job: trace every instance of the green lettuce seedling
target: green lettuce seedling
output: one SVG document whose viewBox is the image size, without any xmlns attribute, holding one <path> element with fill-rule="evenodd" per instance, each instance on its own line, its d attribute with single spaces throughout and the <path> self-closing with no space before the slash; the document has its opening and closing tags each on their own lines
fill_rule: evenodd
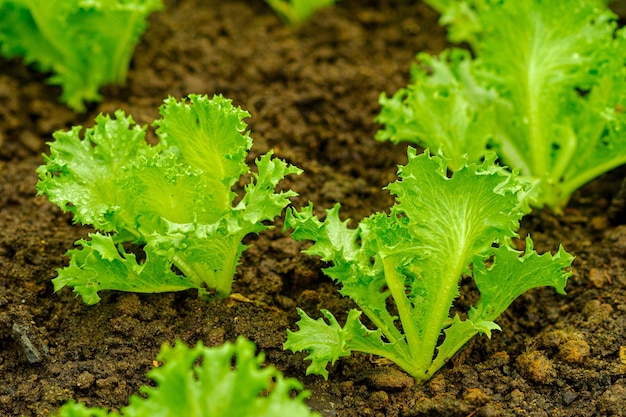
<svg viewBox="0 0 626 417">
<path fill-rule="evenodd" d="M 160 110 L 162 118 L 154 122 L 159 143 L 153 146 L 146 142 L 146 127 L 135 125 L 133 119 L 118 110 L 113 117 L 98 115 L 95 126 L 82 132 L 82 126 L 54 133 L 55 141 L 50 143 L 50 156 L 44 155 L 45 163 L 37 171 L 40 178 L 36 189 L 65 211 L 72 212 L 75 222 L 94 226 L 99 232 L 89 234 L 90 240 L 81 239 L 76 244 L 82 248 L 69 251 L 70 265 L 58 271 L 58 277 L 53 280 L 55 292 L 69 284 L 89 305 L 99 302 L 98 291 L 105 289 L 152 293 L 197 288 L 202 295 L 213 291 L 222 298 L 230 293 L 236 266 L 245 247 L 241 242 L 244 237 L 272 226 L 264 224 L 279 215 L 296 193 L 292 191 L 274 192 L 277 185 L 287 174 L 300 174 L 301 170 L 273 157 L 271 151 L 256 160 L 257 171 L 245 188 L 240 200 L 232 188 L 245 175 L 251 172 L 245 160 L 252 143 L 243 120 L 249 113 L 233 106 L 230 100 L 218 95 L 211 100 L 206 96 L 190 95 L 187 100 L 178 101 L 169 97 Z M 128 243 L 142 245 L 144 256 L 140 257 L 122 245 Z"/>
<path fill-rule="evenodd" d="M 42 72 L 52 72 L 49 83 L 62 86 L 61 100 L 73 109 L 79 111 L 85 111 L 85 101 L 99 101 L 101 97 L 97 89 L 108 83 L 121 83 L 125 81 L 130 60 L 137 42 L 147 26 L 147 17 L 153 12 L 162 9 L 162 0 L 0 0 L 0 52 L 6 57 L 23 57 L 26 63 L 34 63 Z"/>
<path fill-rule="evenodd" d="M 205 347 L 200 341 L 193 349 L 179 341 L 174 347 L 164 344 L 157 358 L 163 364 L 150 370 L 147 375 L 157 386 L 141 386 L 142 396 L 133 395 L 128 406 L 124 407 L 118 412 L 96 407 L 89 408 L 72 400 L 58 410 L 57 417 L 145 417 L 150 416 L 173 417 L 222 417 L 226 416 L 249 417 L 315 417 L 320 415 L 311 411 L 304 402 L 310 392 L 302 390 L 302 383 L 292 378 L 286 378 L 272 366 L 262 367 L 264 354 L 255 355 L 255 344 L 240 336 L 234 344 L 229 342 L 215 348 Z M 290 396 L 292 392 L 298 392 L 295 397 Z"/>
<path fill-rule="evenodd" d="M 532 206 L 547 206 L 559 212 L 573 192 L 592 179 L 626 162 L 626 66 L 626 28 L 617 29 L 616 16 L 603 4 L 590 0 L 540 1 L 536 0 L 472 1 L 429 0 L 442 14 L 441 23 L 448 25 L 451 41 L 468 43 L 472 50 L 452 49 L 445 51 L 437 58 L 425 53 L 418 54 L 418 64 L 412 67 L 412 83 L 389 98 L 382 94 L 380 98 L 382 109 L 376 120 L 385 126 L 377 135 L 378 140 L 410 141 L 432 149 L 440 149 L 449 160 L 451 170 L 462 166 L 465 155 L 472 161 L 479 161 L 488 150 L 495 151 L 504 164 L 516 169 L 537 184 L 530 194 Z"/>
<path fill-rule="evenodd" d="M 338 0 L 265 0 L 268 5 L 275 11 L 282 20 L 291 25 L 298 25 L 310 18 L 316 11 L 324 7 L 335 4 Z"/>
<path fill-rule="evenodd" d="M 341 294 L 351 298 L 359 308 L 351 310 L 343 327 L 329 311 L 322 310 L 323 317 L 315 320 L 300 310 L 299 331 L 289 331 L 284 347 L 293 351 L 308 351 L 311 362 L 306 372 L 328 377 L 327 365 L 354 351 L 377 355 L 391 360 L 420 382 L 427 380 L 474 336 L 501 329 L 494 321 L 516 298 L 526 291 L 540 286 L 552 286 L 562 295 L 569 274 L 567 270 L 573 259 L 562 247 L 554 254 L 536 254 L 529 236 L 522 251 L 515 250 L 511 245 L 521 218 L 528 208 L 524 195 L 530 185 L 518 176 L 496 165 L 491 152 L 480 165 L 473 163 L 462 166 L 450 177 L 446 175 L 446 159 L 426 153 L 417 156 L 414 148 L 409 148 L 409 162 L 399 169 L 400 180 L 387 186 L 397 200 L 388 213 L 376 213 L 362 220 L 355 229 L 347 228 L 347 221 L 340 221 L 338 205 L 327 211 L 323 222 L 313 215 L 311 205 L 298 212 L 289 209 L 284 227 L 293 229 L 293 239 L 315 242 L 306 252 L 332 264 L 324 272 L 341 286 Z M 449 312 L 459 294 L 462 276 L 473 277 L 481 299 L 467 312 Z M 367 326 L 359 320 L 362 313 L 370 320 Z"/>
</svg>

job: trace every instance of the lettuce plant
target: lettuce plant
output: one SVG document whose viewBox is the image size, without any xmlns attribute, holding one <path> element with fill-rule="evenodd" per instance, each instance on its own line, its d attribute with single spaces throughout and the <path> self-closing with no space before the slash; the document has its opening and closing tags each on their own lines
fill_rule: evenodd
<svg viewBox="0 0 626 417">
<path fill-rule="evenodd" d="M 554 254 L 538 255 L 529 236 L 522 251 L 515 250 L 512 243 L 522 215 L 529 210 L 524 195 L 530 185 L 518 176 L 496 165 L 491 152 L 481 164 L 472 163 L 462 166 L 449 177 L 446 173 L 446 159 L 425 152 L 417 157 L 414 148 L 409 148 L 409 162 L 399 169 L 400 180 L 387 186 L 397 200 L 388 213 L 376 213 L 364 219 L 353 230 L 339 217 L 339 204 L 327 211 L 323 222 L 313 215 L 312 204 L 298 212 L 289 209 L 284 226 L 293 229 L 293 239 L 315 242 L 306 252 L 332 264 L 324 272 L 341 286 L 341 294 L 351 298 L 359 308 L 350 311 L 343 326 L 326 310 L 322 311 L 323 317 L 315 320 L 300 310 L 299 331 L 289 331 L 284 347 L 293 351 L 308 351 L 311 363 L 306 372 L 328 377 L 326 366 L 354 351 L 377 355 L 391 360 L 420 382 L 428 379 L 474 336 L 501 329 L 494 321 L 521 294 L 536 287 L 551 286 L 563 295 L 572 258 L 562 247 Z M 468 311 L 450 312 L 455 299 L 460 295 L 460 282 L 464 276 L 473 278 L 481 299 Z M 363 312 L 368 320 L 367 325 L 361 322 Z"/>
<path fill-rule="evenodd" d="M 172 417 L 221 417 L 226 416 L 249 417 L 314 417 L 320 415 L 310 411 L 303 401 L 310 393 L 303 391 L 301 382 L 291 378 L 286 378 L 272 366 L 262 367 L 264 354 L 255 355 L 255 344 L 240 336 L 235 343 L 228 342 L 221 346 L 213 348 L 205 347 L 200 341 L 193 349 L 178 341 L 173 348 L 165 343 L 157 358 L 163 364 L 150 370 L 147 375 L 157 386 L 141 386 L 142 396 L 136 395 L 131 396 L 129 405 L 116 412 L 97 407 L 89 408 L 72 400 L 58 410 L 57 417 L 145 417 L 149 416 Z M 292 392 L 298 392 L 295 397 L 290 396 Z"/>
<path fill-rule="evenodd" d="M 49 83 L 62 86 L 61 100 L 76 111 L 85 111 L 85 101 L 100 101 L 99 87 L 109 83 L 124 83 L 133 51 L 141 35 L 145 31 L 147 18 L 152 12 L 162 9 L 162 0 L 0 0 L 0 52 L 7 57 L 22 56 L 27 63 L 34 63 L 39 70 L 52 73 Z"/>
<path fill-rule="evenodd" d="M 282 20 L 291 25 L 297 25 L 309 19 L 315 12 L 323 7 L 329 6 L 334 4 L 339 0 L 265 0 L 268 5 L 275 11 Z"/>
<path fill-rule="evenodd" d="M 250 170 L 245 160 L 252 143 L 243 120 L 250 114 L 232 105 L 231 100 L 218 95 L 210 99 L 206 96 L 190 95 L 187 100 L 166 99 L 160 110 L 162 118 L 154 122 L 159 143 L 153 146 L 146 142 L 146 127 L 136 125 L 131 117 L 118 110 L 113 118 L 101 115 L 96 118 L 96 126 L 83 131 L 80 125 L 54 134 L 55 141 L 50 144 L 50 155 L 44 155 L 45 163 L 37 171 L 40 178 L 36 189 L 65 211 L 71 212 L 75 222 L 94 226 L 98 231 L 77 242 L 80 248 L 69 251 L 70 265 L 58 271 L 58 276 L 53 280 L 55 292 L 69 284 L 89 305 L 99 302 L 98 291 L 105 289 L 152 293 L 197 288 L 202 295 L 212 291 L 222 298 L 230 293 L 236 265 L 246 247 L 242 242 L 243 237 L 272 227 L 266 223 L 279 215 L 296 193 L 292 191 L 274 192 L 277 185 L 287 174 L 298 174 L 302 171 L 267 153 L 256 160 L 257 173 L 252 174 L 240 198 L 232 189 Z M 128 242 L 144 247 L 139 255 L 124 247 Z"/>
<path fill-rule="evenodd" d="M 385 126 L 377 134 L 378 140 L 408 141 L 433 149 L 440 149 L 449 160 L 451 170 L 462 166 L 465 154 L 472 161 L 478 161 L 490 150 L 495 151 L 504 164 L 517 169 L 537 185 L 530 194 L 532 204 L 537 207 L 547 206 L 559 212 L 573 192 L 592 179 L 626 162 L 626 66 L 626 29 L 617 28 L 616 16 L 601 2 L 590 0 L 567 0 L 550 2 L 537 0 L 469 1 L 429 0 L 442 14 L 441 23 L 448 25 L 451 41 L 469 44 L 471 51 L 453 48 L 436 57 L 421 52 L 412 70 L 413 82 L 390 97 L 380 96 L 382 108 L 376 120 Z"/>
</svg>

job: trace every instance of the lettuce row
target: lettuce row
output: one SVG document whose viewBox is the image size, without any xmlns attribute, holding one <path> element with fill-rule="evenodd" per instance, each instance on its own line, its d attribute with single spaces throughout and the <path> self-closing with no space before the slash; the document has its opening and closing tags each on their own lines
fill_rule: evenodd
<svg viewBox="0 0 626 417">
<path fill-rule="evenodd" d="M 279 215 L 296 193 L 290 190 L 275 192 L 276 185 L 287 175 L 302 173 L 299 169 L 275 158 L 270 151 L 256 160 L 257 173 L 251 174 L 245 159 L 253 142 L 243 120 L 250 115 L 219 95 L 210 100 L 207 96 L 190 95 L 187 100 L 166 99 L 160 110 L 162 118 L 154 122 L 159 143 L 153 146 L 146 142 L 146 127 L 136 125 L 131 117 L 118 110 L 113 118 L 99 114 L 95 126 L 87 129 L 77 126 L 66 132 L 56 132 L 50 146 L 50 155 L 44 155 L 45 164 L 38 168 L 38 192 L 63 209 L 72 213 L 75 222 L 94 226 L 98 231 L 77 242 L 78 249 L 69 250 L 70 265 L 58 271 L 58 277 L 53 280 L 55 291 L 71 285 L 88 305 L 100 301 L 98 292 L 105 289 L 139 292 L 162 292 L 196 288 L 203 294 L 213 291 L 223 298 L 230 293 L 236 265 L 246 247 L 241 241 L 245 236 L 272 227 L 264 223 Z M 240 200 L 232 189 L 243 176 L 251 177 Z M 136 254 L 123 245 L 130 243 L 141 246 L 143 250 Z"/>
<path fill-rule="evenodd" d="M 355 351 L 378 355 L 393 361 L 418 381 L 426 381 L 468 341 L 477 334 L 491 335 L 491 331 L 500 329 L 494 320 L 522 293 L 536 287 L 551 286 L 563 295 L 572 258 L 562 247 L 554 254 L 537 255 L 528 237 L 524 251 L 515 250 L 511 245 L 521 218 L 528 210 L 525 194 L 529 189 L 529 182 L 497 165 L 491 152 L 480 165 L 473 163 L 462 166 L 449 177 L 446 173 L 446 160 L 439 156 L 431 156 L 428 151 L 418 156 L 413 148 L 409 148 L 409 163 L 399 169 L 400 180 L 387 186 L 397 199 L 389 213 L 376 213 L 362 220 L 355 229 L 347 228 L 347 221 L 340 220 L 338 205 L 327 211 L 323 222 L 313 215 L 313 206 L 309 205 L 298 212 L 289 209 L 284 228 L 292 228 L 293 239 L 315 242 L 306 252 L 330 263 L 324 272 L 341 286 L 341 294 L 352 299 L 360 309 L 350 311 L 343 327 L 327 310 L 321 311 L 324 317 L 314 320 L 301 310 L 298 331 L 289 331 L 285 348 L 294 351 L 308 351 L 311 363 L 306 372 L 328 377 L 327 365 Z M 462 276 L 472 276 L 481 295 L 480 301 L 467 313 L 449 313 L 458 294 Z M 359 320 L 363 313 L 374 327 L 368 328 Z"/>
<path fill-rule="evenodd" d="M 150 14 L 163 8 L 162 0 L 0 0 L 0 52 L 7 57 L 23 57 L 26 63 L 34 63 L 42 72 L 52 72 L 49 83 L 62 86 L 61 100 L 76 111 L 85 111 L 85 101 L 100 101 L 99 87 L 109 83 L 123 83 L 136 45 L 147 26 L 147 18 Z"/>
<path fill-rule="evenodd" d="M 449 160 L 451 169 L 459 169 L 466 154 L 470 161 L 477 162 L 489 151 L 495 151 L 504 164 L 517 169 L 537 185 L 530 194 L 531 202 L 536 207 L 547 206 L 557 211 L 561 210 L 573 192 L 592 179 L 626 162 L 626 29 L 617 27 L 616 16 L 600 2 L 592 0 L 570 0 L 551 2 L 536 0 L 464 1 L 430 0 L 430 4 L 443 14 L 440 22 L 448 26 L 451 41 L 468 43 L 473 52 L 456 48 L 444 51 L 438 58 L 421 52 L 411 72 L 413 82 L 390 97 L 380 96 L 381 111 L 376 120 L 384 126 L 377 134 L 378 140 L 408 141 L 433 149 L 440 149 Z"/>
<path fill-rule="evenodd" d="M 90 408 L 70 400 L 58 410 L 57 417 L 138 417 L 152 416 L 173 417 L 183 416 L 190 417 L 236 416 L 241 417 L 312 417 L 320 415 L 310 411 L 304 402 L 309 393 L 302 390 L 302 384 L 293 378 L 286 378 L 272 366 L 262 367 L 264 354 L 255 355 L 255 344 L 240 336 L 235 343 L 228 342 L 216 348 L 205 347 L 200 341 L 193 349 L 178 341 L 174 347 L 164 344 L 157 358 L 163 364 L 150 370 L 147 375 L 157 386 L 141 386 L 142 396 L 133 395 L 128 406 L 123 407 L 119 413 L 96 407 Z M 298 392 L 295 397 L 290 396 L 292 392 Z"/>
</svg>

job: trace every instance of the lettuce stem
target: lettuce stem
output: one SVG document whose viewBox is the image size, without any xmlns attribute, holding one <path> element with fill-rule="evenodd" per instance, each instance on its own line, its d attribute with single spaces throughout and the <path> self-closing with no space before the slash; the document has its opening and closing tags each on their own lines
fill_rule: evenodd
<svg viewBox="0 0 626 417">
<path fill-rule="evenodd" d="M 397 271 L 397 263 L 392 261 L 388 256 L 383 259 L 383 267 L 387 284 L 388 287 L 397 307 L 408 347 L 409 354 L 414 360 L 420 357 L 419 363 L 424 361 L 421 357 L 426 356 L 428 363 L 429 361 L 427 350 L 423 350 L 423 340 L 421 333 L 413 316 L 413 309 L 410 302 L 407 297 L 404 283 Z"/>
</svg>

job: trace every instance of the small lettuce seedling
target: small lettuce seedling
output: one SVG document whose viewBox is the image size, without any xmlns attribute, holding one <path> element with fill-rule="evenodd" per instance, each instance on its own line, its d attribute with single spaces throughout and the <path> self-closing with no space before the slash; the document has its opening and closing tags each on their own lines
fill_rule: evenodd
<svg viewBox="0 0 626 417">
<path fill-rule="evenodd" d="M 266 2 L 282 20 L 291 25 L 298 25 L 310 18 L 316 11 L 324 7 L 335 4 L 338 0 L 265 0 Z"/>
<path fill-rule="evenodd" d="M 249 417 L 320 417 L 307 407 L 304 401 L 309 395 L 309 391 L 303 391 L 302 383 L 292 378 L 286 378 L 272 366 L 262 367 L 264 354 L 255 355 L 255 344 L 240 336 L 234 344 L 229 342 L 215 348 L 206 347 L 200 342 L 192 349 L 180 341 L 173 347 L 165 344 L 156 358 L 164 364 L 149 371 L 147 375 L 157 386 L 143 386 L 139 389 L 143 396 L 133 395 L 128 406 L 122 408 L 119 413 L 96 407 L 89 408 L 72 400 L 58 410 L 57 417 L 144 417 L 151 416 L 174 417 L 221 417 L 226 416 Z M 291 392 L 298 392 L 297 396 L 292 397 Z"/>
<path fill-rule="evenodd" d="M 530 185 L 518 176 L 496 165 L 494 153 L 487 154 L 484 162 L 467 164 L 455 171 L 451 177 L 446 176 L 446 159 L 426 153 L 417 156 L 414 148 L 409 148 L 407 165 L 399 168 L 400 180 L 387 186 L 397 199 L 389 213 L 376 213 L 362 220 L 354 230 L 339 218 L 339 204 L 327 211 L 323 223 L 312 214 L 312 204 L 299 212 L 288 210 L 284 228 L 293 228 L 293 239 L 315 242 L 306 252 L 332 264 L 323 271 L 341 286 L 341 294 L 351 298 L 360 310 L 350 310 L 343 328 L 329 311 L 322 310 L 323 318 L 315 320 L 300 310 L 299 331 L 289 333 L 284 347 L 293 351 L 308 351 L 311 362 L 306 372 L 328 377 L 327 365 L 355 351 L 381 356 L 394 362 L 419 382 L 427 380 L 476 334 L 485 334 L 490 337 L 492 331 L 501 329 L 494 321 L 521 294 L 536 287 L 551 286 L 563 295 L 572 258 L 562 247 L 554 254 L 536 254 L 529 236 L 522 253 L 511 246 L 521 218 L 528 209 L 524 196 Z M 473 277 L 481 299 L 467 312 L 449 313 L 460 292 L 460 282 L 463 276 Z M 372 325 L 365 326 L 359 318 L 363 312 Z"/>
<path fill-rule="evenodd" d="M 503 162 L 537 183 L 530 196 L 532 205 L 538 207 L 548 206 L 558 212 L 567 202 L 572 193 L 590 180 L 626 162 L 626 65 L 626 28 L 617 29 L 616 15 L 599 2 L 584 0 L 542 1 L 535 0 L 473 1 L 429 0 L 442 15 L 441 22 L 449 27 L 450 40 L 470 44 L 473 53 L 460 49 L 446 50 L 437 58 L 425 53 L 418 54 L 418 64 L 412 67 L 412 83 L 389 98 L 382 94 L 380 98 L 382 108 L 377 120 L 385 126 L 377 135 L 378 140 L 408 141 L 433 149 L 440 149 L 449 160 L 451 169 L 459 169 L 466 154 L 470 161 L 479 161 L 488 150 L 495 151 Z"/>
<path fill-rule="evenodd" d="M 52 72 L 49 83 L 62 86 L 61 100 L 76 111 L 85 111 L 85 101 L 97 101 L 101 99 L 98 89 L 108 83 L 121 83 L 125 81 L 130 60 L 137 42 L 147 26 L 147 18 L 152 12 L 163 9 L 161 0 L 0 0 L 0 52 L 7 57 L 23 57 L 26 63 L 34 63 L 42 72 Z"/>
<path fill-rule="evenodd" d="M 243 120 L 249 113 L 233 106 L 230 100 L 218 95 L 211 100 L 206 96 L 190 95 L 187 100 L 166 99 L 160 110 L 162 118 L 154 122 L 159 143 L 153 147 L 145 141 L 146 127 L 136 126 L 132 118 L 117 110 L 114 118 L 98 115 L 95 127 L 86 129 L 81 139 L 82 127 L 77 126 L 66 132 L 60 131 L 54 134 L 55 141 L 50 143 L 50 156 L 44 155 L 45 164 L 37 170 L 40 178 L 36 189 L 65 211 L 71 212 L 75 222 L 93 226 L 101 232 L 91 233 L 89 240 L 81 239 L 76 244 L 82 248 L 69 251 L 70 265 L 58 271 L 58 277 L 53 280 L 55 292 L 69 284 L 89 305 L 99 302 L 98 291 L 106 289 L 148 293 L 174 291 L 196 288 L 203 294 L 214 291 L 222 298 L 230 293 L 236 265 L 246 247 L 242 242 L 243 237 L 272 227 L 263 223 L 274 220 L 289 203 L 289 198 L 296 195 L 294 191 L 274 192 L 277 185 L 286 175 L 302 173 L 299 169 L 273 157 L 271 151 L 256 160 L 257 171 L 245 188 L 242 198 L 235 204 L 237 195 L 232 189 L 241 177 L 251 172 L 245 160 L 252 143 Z M 141 262 L 137 255 L 122 246 L 127 243 L 142 245 L 145 259 Z"/>
</svg>

